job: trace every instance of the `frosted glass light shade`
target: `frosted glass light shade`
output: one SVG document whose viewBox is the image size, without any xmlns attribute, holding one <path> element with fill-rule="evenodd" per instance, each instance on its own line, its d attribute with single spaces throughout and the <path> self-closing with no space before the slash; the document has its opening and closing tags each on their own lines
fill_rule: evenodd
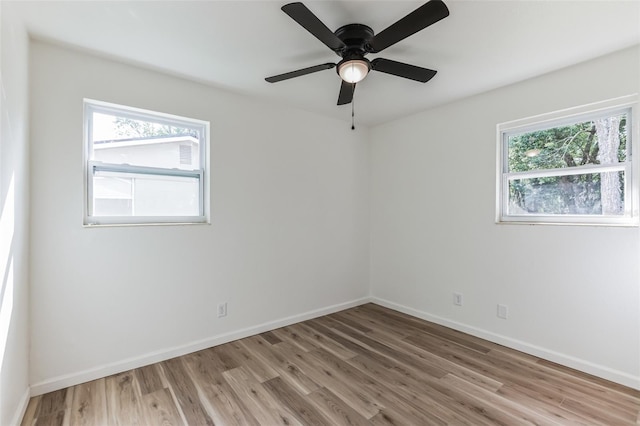
<svg viewBox="0 0 640 426">
<path fill-rule="evenodd" d="M 339 66 L 338 73 L 343 80 L 348 83 L 357 83 L 363 80 L 367 75 L 369 71 L 369 66 L 366 61 L 357 59 L 353 60 L 346 61 Z"/>
</svg>

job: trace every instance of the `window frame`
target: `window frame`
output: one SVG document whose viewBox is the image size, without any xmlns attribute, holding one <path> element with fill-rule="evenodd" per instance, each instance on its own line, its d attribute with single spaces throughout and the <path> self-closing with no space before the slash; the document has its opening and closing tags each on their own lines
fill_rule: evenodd
<svg viewBox="0 0 640 426">
<path fill-rule="evenodd" d="M 84 98 L 83 103 L 84 108 L 83 125 L 84 209 L 83 226 L 89 227 L 102 226 L 172 225 L 195 224 L 210 224 L 209 211 L 209 159 L 210 123 L 206 121 L 90 99 Z M 199 155 L 200 163 L 197 169 L 189 170 L 185 169 L 139 166 L 121 163 L 111 163 L 92 160 L 93 143 L 92 139 L 93 113 L 99 113 L 108 114 L 135 120 L 141 120 L 193 129 L 199 131 Z M 93 215 L 92 209 L 94 173 L 99 171 L 119 173 L 143 176 L 159 176 L 197 178 L 199 185 L 199 214 L 192 216 L 101 216 Z"/>
<path fill-rule="evenodd" d="M 623 226 L 639 226 L 638 203 L 638 161 L 633 156 L 638 142 L 638 94 L 617 98 L 498 124 L 497 127 L 496 214 L 495 221 L 499 224 L 521 224 Z M 572 167 L 549 169 L 541 169 L 524 172 L 509 172 L 508 143 L 510 136 L 539 130 L 543 130 L 622 113 L 627 113 L 627 153 L 625 162 L 614 164 L 594 164 Z M 583 174 L 611 172 L 623 171 L 625 176 L 624 187 L 624 215 L 562 215 L 540 214 L 508 214 L 509 196 L 509 181 L 514 180 L 541 177 L 564 176 Z"/>
</svg>

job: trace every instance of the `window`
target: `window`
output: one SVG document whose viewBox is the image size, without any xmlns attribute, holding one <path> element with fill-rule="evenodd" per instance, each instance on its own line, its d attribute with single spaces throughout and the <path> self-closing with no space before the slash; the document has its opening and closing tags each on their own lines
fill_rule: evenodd
<svg viewBox="0 0 640 426">
<path fill-rule="evenodd" d="M 497 222 L 617 225 L 638 225 L 637 200 L 637 174 L 635 160 L 632 161 L 632 140 L 637 134 L 637 124 L 634 116 L 636 97 L 630 96 L 600 103 L 498 125 L 499 160 L 497 214 Z"/>
<path fill-rule="evenodd" d="M 207 160 L 209 126 L 207 122 L 85 99 L 85 108 L 86 188 L 85 225 L 169 223 L 207 223 L 208 197 Z"/>
</svg>

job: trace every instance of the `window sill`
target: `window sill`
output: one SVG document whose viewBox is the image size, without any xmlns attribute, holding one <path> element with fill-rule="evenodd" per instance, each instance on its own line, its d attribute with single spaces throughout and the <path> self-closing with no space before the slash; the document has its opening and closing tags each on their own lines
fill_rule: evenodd
<svg viewBox="0 0 640 426">
<path fill-rule="evenodd" d="M 131 222 L 121 223 L 83 223 L 83 228 L 100 228 L 123 227 L 131 227 L 154 226 L 188 226 L 207 225 L 211 225 L 211 223 L 208 219 L 204 221 L 198 222 L 145 222 L 135 223 Z"/>
<path fill-rule="evenodd" d="M 526 218 L 519 218 L 499 219 L 494 222 L 498 225 L 539 225 L 562 226 L 580 226 L 603 227 L 624 227 L 631 228 L 640 226 L 640 223 L 637 218 L 633 219 L 626 218 L 622 219 L 599 220 L 587 221 L 578 221 L 573 218 L 570 220 L 559 220 L 556 218 L 538 218 L 540 219 Z"/>
</svg>

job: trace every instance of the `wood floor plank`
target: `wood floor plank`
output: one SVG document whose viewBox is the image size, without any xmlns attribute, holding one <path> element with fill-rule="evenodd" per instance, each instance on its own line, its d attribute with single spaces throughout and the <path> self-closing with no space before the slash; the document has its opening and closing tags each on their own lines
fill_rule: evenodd
<svg viewBox="0 0 640 426">
<path fill-rule="evenodd" d="M 378 413 L 381 407 L 365 390 L 361 388 L 354 382 L 348 378 L 342 377 L 334 371 L 324 365 L 320 365 L 306 353 L 296 354 L 296 358 L 292 361 L 304 374 L 322 386 L 328 389 L 350 406 L 362 416 L 367 419 L 371 418 Z"/>
<path fill-rule="evenodd" d="M 39 409 L 39 405 L 41 401 L 42 395 L 38 395 L 30 399 L 26 410 L 21 423 L 21 426 L 34 426 L 37 419 L 37 413 Z"/>
<path fill-rule="evenodd" d="M 605 425 L 618 424 L 630 424 L 634 422 L 637 417 L 635 413 L 631 415 L 629 413 L 610 407 L 604 406 L 596 401 L 591 400 L 588 402 L 577 400 L 573 398 L 565 398 L 560 406 L 564 409 L 574 413 L 582 413 L 587 414 L 588 418 Z"/>
<path fill-rule="evenodd" d="M 206 349 L 186 356 L 190 356 L 194 355 L 206 359 L 209 367 L 219 374 L 223 372 L 241 366 L 238 362 L 232 358 L 226 355 L 223 349 L 223 345 L 217 347 Z"/>
<path fill-rule="evenodd" d="M 230 358 L 236 361 L 237 364 L 242 366 L 253 374 L 259 382 L 263 382 L 279 376 L 278 372 L 267 362 L 250 351 L 243 345 L 240 342 L 236 341 L 221 346 L 218 353 L 223 352 Z"/>
<path fill-rule="evenodd" d="M 428 394 L 436 403 L 455 411 L 455 414 L 441 414 L 444 418 L 456 416 L 456 424 L 493 424 L 501 418 L 505 417 L 501 412 L 493 415 L 480 404 L 476 401 L 457 392 L 441 384 L 431 376 L 419 370 L 403 364 L 395 363 L 397 365 L 393 369 L 397 374 L 391 376 L 398 383 L 406 382 L 410 383 L 411 389 L 416 390 L 428 385 L 428 390 L 422 393 Z M 374 362 L 380 362 L 369 356 L 367 361 Z M 476 413 L 482 413 L 481 417 Z M 415 380 L 416 376 L 419 380 Z"/>
<path fill-rule="evenodd" d="M 71 413 L 73 403 L 73 399 L 77 390 L 77 387 L 69 387 L 66 395 L 65 406 L 66 406 L 65 415 L 63 422 L 63 426 L 70 426 L 71 420 Z"/>
<path fill-rule="evenodd" d="M 325 353 L 319 352 L 313 352 L 309 355 L 317 357 L 318 363 L 331 367 L 337 372 L 356 381 L 359 387 L 363 387 L 370 391 L 369 395 L 375 401 L 386 416 L 379 416 L 378 422 L 391 419 L 401 421 L 405 424 L 446 424 L 446 419 L 455 418 L 460 424 L 464 424 L 463 417 L 440 407 L 438 401 L 432 398 L 435 394 L 442 401 L 447 397 L 438 393 L 437 389 L 432 386 L 426 386 L 427 383 L 435 384 L 437 379 L 429 377 L 429 381 L 424 379 L 428 374 L 414 370 L 401 375 L 399 366 L 392 360 L 391 366 L 373 361 L 358 372 L 351 367 L 357 368 L 362 365 L 355 361 L 358 357 L 343 361 L 329 356 Z M 411 380 L 412 376 L 421 374 L 422 381 Z M 407 383 L 412 383 L 411 389 L 409 391 Z"/>
<path fill-rule="evenodd" d="M 403 340 L 395 338 L 384 331 L 373 330 L 367 334 L 368 336 L 377 340 L 398 351 L 404 352 L 420 359 L 425 366 L 434 367 L 438 369 L 437 371 L 446 371 L 484 388 L 491 391 L 497 391 L 504 384 L 486 375 L 460 365 L 450 360 L 442 358 L 409 343 Z"/>
<path fill-rule="evenodd" d="M 542 363 L 540 359 L 533 358 L 530 362 L 542 368 L 546 375 L 551 377 L 571 390 L 572 389 L 581 389 L 577 395 L 573 390 L 571 394 L 579 398 L 583 394 L 587 394 L 600 401 L 608 404 L 612 403 L 628 412 L 633 413 L 637 410 L 637 402 L 640 397 L 640 392 L 593 376 L 547 361 Z M 506 352 L 505 356 L 513 356 Z M 494 350 L 492 354 L 498 352 Z"/>
<path fill-rule="evenodd" d="M 365 324 L 369 330 L 385 330 L 399 337 L 405 337 L 418 331 L 420 331 L 411 326 L 407 327 L 390 321 L 388 316 L 382 316 L 371 312 L 361 307 L 357 307 L 344 312 L 345 315 Z"/>
<path fill-rule="evenodd" d="M 32 425 L 41 426 L 65 426 L 69 424 L 70 420 L 71 407 L 73 392 L 73 387 L 60 390 L 45 394 L 38 397 L 39 404 L 33 407 L 29 404 L 23 423 Z"/>
<path fill-rule="evenodd" d="M 371 351 L 364 345 L 359 344 L 351 339 L 347 338 L 331 329 L 333 323 L 325 321 L 325 318 L 318 318 L 307 322 L 307 326 L 322 334 L 328 338 L 336 342 L 354 354 L 366 354 Z"/>
<path fill-rule="evenodd" d="M 267 347 L 265 341 L 259 336 L 255 336 L 245 339 L 241 342 L 246 348 L 258 357 L 262 358 L 264 362 L 267 362 L 278 372 L 279 376 L 302 394 L 307 394 L 319 388 L 320 386 L 304 374 L 293 364 L 289 360 L 295 352 L 292 348 L 287 349 L 287 344 L 281 341 L 276 345 L 270 345 Z"/>
<path fill-rule="evenodd" d="M 276 377 L 262 384 L 274 397 L 278 401 L 289 409 L 298 419 L 303 425 L 325 425 L 330 423 L 328 419 L 315 408 L 315 406 L 308 401 L 299 393 L 280 378 Z"/>
<path fill-rule="evenodd" d="M 319 348 L 320 347 L 313 342 L 303 338 L 290 327 L 284 327 L 271 331 L 275 335 L 283 341 L 295 346 L 306 352 Z"/>
<path fill-rule="evenodd" d="M 335 319 L 364 334 L 366 334 L 372 330 L 372 328 L 364 323 L 361 318 L 354 315 L 349 311 L 342 311 L 326 316 L 329 318 Z"/>
<path fill-rule="evenodd" d="M 515 382 L 526 383 L 530 380 L 530 376 L 523 376 L 521 371 L 514 369 L 508 364 L 497 362 L 487 355 L 438 337 L 424 334 L 413 334 L 403 340 L 437 356 L 492 378 L 502 383 L 509 382 Z"/>
<path fill-rule="evenodd" d="M 65 388 L 60 390 L 48 393 L 41 396 L 40 403 L 36 412 L 36 417 L 44 416 L 53 413 L 66 409 L 65 403 L 68 389 Z"/>
<path fill-rule="evenodd" d="M 218 367 L 221 371 L 225 371 L 240 367 L 241 365 L 236 358 L 230 357 L 225 349 L 227 344 L 223 344 L 212 348 L 207 349 L 204 351 L 210 351 L 214 353 L 216 357 L 211 357 L 212 360 L 218 360 Z"/>
<path fill-rule="evenodd" d="M 402 424 L 447 424 L 437 417 L 415 405 L 409 400 L 404 398 L 387 385 L 387 380 L 380 380 L 380 377 L 375 378 L 349 364 L 347 360 L 343 360 L 324 350 L 317 350 L 309 353 L 308 356 L 313 358 L 317 364 L 335 372 L 338 376 L 349 377 L 354 386 L 358 388 L 367 397 L 376 404 L 380 412 L 385 412 L 388 418 L 393 418 Z"/>
<path fill-rule="evenodd" d="M 171 393 L 168 388 L 163 388 L 154 392 L 148 393 L 141 397 L 142 403 L 142 414 L 145 425 L 180 426 L 185 425 L 175 404 Z"/>
<path fill-rule="evenodd" d="M 532 410 L 528 407 L 509 400 L 503 396 L 487 390 L 452 374 L 450 374 L 440 380 L 443 384 L 458 389 L 482 403 L 490 405 L 498 410 L 502 411 L 516 419 L 518 423 L 526 423 L 538 425 L 559 425 L 556 419 L 547 416 L 543 413 Z"/>
<path fill-rule="evenodd" d="M 427 350 L 438 353 L 442 356 L 450 357 L 453 361 L 484 372 L 484 374 L 499 378 L 504 381 L 524 387 L 535 388 L 537 393 L 548 398 L 554 398 L 558 404 L 574 392 L 583 397 L 588 396 L 593 385 L 584 387 L 569 383 L 563 378 L 556 375 L 552 375 L 541 366 L 527 361 L 523 357 L 518 360 L 516 355 L 509 356 L 499 351 L 493 351 L 484 356 L 480 356 L 467 348 L 457 347 L 443 343 L 436 348 L 438 338 L 428 338 L 422 336 L 411 336 L 405 340 L 419 345 L 428 346 Z M 611 412 L 627 411 L 621 404 L 612 406 L 603 401 L 603 394 L 594 393 L 590 406 L 599 405 L 602 412 Z M 628 408 L 628 415 L 623 418 L 627 421 L 634 416 L 637 411 L 637 401 L 635 407 Z M 608 416 L 613 423 L 619 421 L 620 416 Z"/>
<path fill-rule="evenodd" d="M 214 422 L 201 405 L 197 391 L 184 366 L 182 358 L 174 358 L 161 363 L 165 376 L 171 387 L 178 401 L 181 410 L 184 415 L 187 424 L 192 425 L 213 426 Z"/>
<path fill-rule="evenodd" d="M 113 426 L 127 426 L 144 425 L 141 412 L 142 405 L 138 398 L 134 385 L 135 377 L 133 371 L 130 371 L 105 378 L 106 379 L 107 411 L 109 420 L 109 424 Z"/>
<path fill-rule="evenodd" d="M 632 403 L 640 398 L 640 390 L 633 389 L 598 377 L 593 376 L 583 372 L 549 361 L 511 350 L 505 347 L 499 347 L 498 349 L 513 356 L 520 355 L 529 356 L 531 361 L 539 365 L 547 367 L 557 374 L 569 377 L 575 380 L 581 379 L 585 385 L 599 386 L 604 392 L 614 394 L 616 398 L 622 396 L 623 400 L 628 401 Z"/>
<path fill-rule="evenodd" d="M 223 373 L 230 386 L 243 401 L 251 412 L 261 425 L 302 425 L 299 421 L 269 393 L 265 389 L 260 382 L 257 381 L 253 375 L 242 367 L 239 367 Z"/>
<path fill-rule="evenodd" d="M 216 424 L 245 426 L 246 425 L 259 425 L 258 421 L 254 417 L 228 383 L 218 384 L 202 383 L 202 395 L 206 400 L 202 404 L 211 409 L 210 413 Z"/>
<path fill-rule="evenodd" d="M 439 419 L 447 419 L 459 425 L 472 425 L 476 424 L 469 418 L 467 418 L 448 407 L 453 403 L 444 395 L 440 395 L 433 389 L 424 382 L 416 378 L 413 372 L 402 373 L 398 364 L 382 356 L 372 357 L 357 356 L 348 360 L 348 363 L 374 377 L 384 378 L 384 384 L 403 397 L 409 403 L 413 405 L 427 410 Z"/>
<path fill-rule="evenodd" d="M 356 355 L 356 353 L 343 346 L 339 343 L 308 326 L 304 324 L 297 324 L 295 329 L 297 333 L 308 340 L 311 340 L 315 345 L 315 347 L 321 348 L 330 352 L 343 359 L 347 359 Z"/>
<path fill-rule="evenodd" d="M 481 426 L 535 424 L 539 425 L 640 426 L 640 390 L 632 389 L 417 318 L 373 304 L 366 304 L 190 354 L 177 358 L 31 398 L 21 425 L 45 425 L 62 426 L 85 425 L 175 426 L 184 425 L 359 425 L 460 425 Z"/>
<path fill-rule="evenodd" d="M 142 395 L 144 395 L 158 391 L 164 388 L 161 377 L 158 371 L 158 365 L 149 365 L 134 370 L 134 375 L 135 375 Z"/>
<path fill-rule="evenodd" d="M 186 355 L 183 359 L 189 375 L 201 396 L 201 403 L 216 424 L 231 425 L 258 425 L 257 421 L 223 377 L 223 370 L 217 368 L 221 362 L 217 354 L 212 351 L 200 351 L 193 354 Z"/>
<path fill-rule="evenodd" d="M 267 332 L 260 334 L 260 336 L 269 343 L 273 345 L 281 342 L 281 341 L 276 335 L 271 332 Z"/>
<path fill-rule="evenodd" d="M 376 315 L 384 314 L 386 324 L 395 324 L 397 329 L 413 329 L 418 332 L 433 335 L 481 353 L 485 353 L 492 348 L 494 344 L 473 336 L 436 324 L 427 322 L 417 318 L 372 304 L 368 304 L 362 308 L 362 312 L 372 312 Z"/>
<path fill-rule="evenodd" d="M 39 416 L 36 420 L 35 425 L 38 426 L 63 426 L 65 419 L 65 410 L 59 410 Z"/>
<path fill-rule="evenodd" d="M 512 401 L 517 402 L 519 405 L 527 407 L 535 407 L 535 411 L 553 419 L 558 423 L 564 425 L 566 424 L 586 426 L 592 424 L 586 417 L 569 412 L 561 407 L 559 402 L 550 401 L 544 394 L 540 394 L 530 388 L 512 384 L 506 384 L 496 393 L 503 396 Z"/>
<path fill-rule="evenodd" d="M 374 330 L 382 330 L 399 337 L 405 337 L 419 331 L 412 327 L 406 327 L 395 324 L 382 317 L 358 310 L 350 310 L 338 315 L 328 316 L 327 319 L 335 320 L 351 326 L 360 322 L 366 324 L 367 331 L 362 331 L 366 334 Z M 345 321 L 349 319 L 351 321 Z"/>
<path fill-rule="evenodd" d="M 323 415 L 329 419 L 329 424 L 334 425 L 359 426 L 369 425 L 370 423 L 354 409 L 329 390 L 325 388 L 319 388 L 309 394 L 309 399 Z"/>
<path fill-rule="evenodd" d="M 75 387 L 74 391 L 69 424 L 72 426 L 81 425 L 99 425 L 108 423 L 107 417 L 105 379 L 100 379 L 90 382 L 81 384 Z"/>
<path fill-rule="evenodd" d="M 370 350 L 392 359 L 396 359 L 406 365 L 412 366 L 436 377 L 444 377 L 447 373 L 447 371 L 439 367 L 425 362 L 413 354 L 398 350 L 378 340 L 336 323 L 332 328 L 336 333 L 341 334 L 346 338 L 350 339 L 360 345 L 363 345 Z"/>
</svg>

